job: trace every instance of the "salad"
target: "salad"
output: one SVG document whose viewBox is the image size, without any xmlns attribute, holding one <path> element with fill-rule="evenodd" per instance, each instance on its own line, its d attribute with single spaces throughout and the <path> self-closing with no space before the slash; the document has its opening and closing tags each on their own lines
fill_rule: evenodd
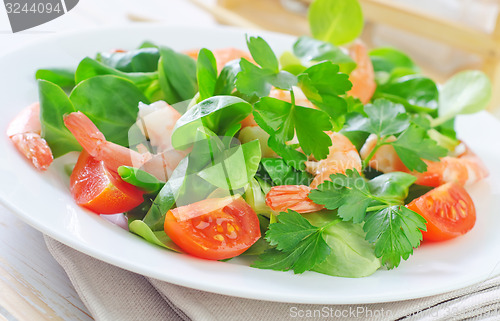
<svg viewBox="0 0 500 321">
<path fill-rule="evenodd" d="M 79 152 L 78 161 L 68 168 L 71 193 L 77 204 L 101 215 L 124 213 L 113 217 L 125 228 L 149 242 L 170 250 L 210 260 L 225 260 L 242 255 L 254 256 L 252 267 L 300 273 L 311 271 L 342 277 L 365 277 L 383 267 L 393 269 L 409 258 L 422 242 L 444 241 L 465 234 L 473 228 L 476 218 L 474 203 L 464 187 L 488 176 L 488 171 L 471 149 L 456 137 L 454 122 L 456 115 L 473 113 L 485 109 L 491 95 L 491 86 L 487 77 L 479 71 L 463 71 L 440 86 L 420 72 L 419 67 L 405 54 L 393 48 L 380 48 L 369 51 L 358 38 L 364 24 L 358 1 L 315 0 L 309 10 L 312 37 L 300 36 L 289 51 L 277 54 L 262 37 L 247 36 L 248 50 L 229 48 L 210 50 L 205 48 L 181 52 L 148 42 L 133 50 L 115 50 L 84 58 L 74 70 L 58 69 L 38 69 L 39 102 L 24 109 L 11 123 L 6 133 L 18 150 L 40 170 L 46 170 L 55 159 L 71 152 Z"/>
</svg>

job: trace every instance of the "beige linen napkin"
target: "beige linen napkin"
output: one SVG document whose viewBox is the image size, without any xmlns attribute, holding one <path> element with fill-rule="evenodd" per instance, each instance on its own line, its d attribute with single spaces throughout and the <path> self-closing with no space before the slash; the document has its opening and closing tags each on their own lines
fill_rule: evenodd
<svg viewBox="0 0 500 321">
<path fill-rule="evenodd" d="M 231 297 L 186 288 L 136 274 L 103 262 L 75 250 L 46 236 L 45 241 L 50 252 L 59 263 L 63 267 L 84 303 L 96 320 L 123 321 L 135 320 L 154 321 L 158 320 L 167 321 L 206 321 L 219 320 L 223 321 L 288 320 L 402 320 L 406 321 L 421 320 L 429 321 L 448 320 L 500 320 L 500 276 L 470 287 L 440 295 L 420 299 L 380 304 L 356 305 L 314 305 L 277 303 Z"/>
</svg>

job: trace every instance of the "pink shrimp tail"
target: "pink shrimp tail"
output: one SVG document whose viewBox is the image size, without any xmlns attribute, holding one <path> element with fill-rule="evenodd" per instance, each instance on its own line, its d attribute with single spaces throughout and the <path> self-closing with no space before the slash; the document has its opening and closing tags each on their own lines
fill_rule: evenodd
<svg viewBox="0 0 500 321">
<path fill-rule="evenodd" d="M 449 182 L 454 182 L 462 186 L 475 183 L 489 176 L 489 171 L 479 157 L 468 148 L 467 148 L 465 153 L 457 157 L 443 157 L 440 162 L 425 161 L 428 167 L 426 171 L 422 173 L 412 172 L 417 178 L 416 184 L 431 186 L 439 186 Z"/>
<path fill-rule="evenodd" d="M 47 169 L 51 164 L 53 160 L 53 156 L 50 148 L 45 140 L 39 135 L 35 133 L 25 133 L 21 134 L 12 135 L 10 138 L 18 150 L 20 152 L 28 159 L 31 161 L 35 168 L 43 171 Z"/>
<path fill-rule="evenodd" d="M 349 78 L 353 85 L 352 89 L 348 93 L 348 95 L 355 97 L 361 100 L 364 104 L 368 103 L 376 90 L 375 75 L 372 63 L 368 54 L 366 46 L 361 42 L 354 43 L 350 49 L 350 55 L 357 64 L 357 67 L 350 74 Z"/>
<path fill-rule="evenodd" d="M 393 146 L 386 145 L 379 148 L 369 163 L 371 167 L 385 173 L 397 171 L 405 172 L 414 175 L 417 179 L 416 184 L 435 187 L 451 182 L 458 184 L 462 186 L 475 183 L 487 177 L 489 174 L 488 170 L 480 158 L 467 147 L 464 153 L 456 157 L 448 156 L 441 158 L 439 162 L 424 160 L 428 169 L 424 172 L 409 171 L 397 154 Z M 370 154 L 374 147 L 377 139 L 375 135 L 371 135 L 367 140 L 361 150 L 361 154 L 364 160 Z M 391 137 L 388 142 L 394 141 L 395 137 Z"/>
<path fill-rule="evenodd" d="M 35 133 L 40 134 L 41 130 L 40 118 L 40 104 L 37 102 L 30 105 L 21 111 L 9 124 L 6 132 L 9 137 L 17 134 L 26 133 Z"/>
<path fill-rule="evenodd" d="M 107 141 L 105 137 L 87 116 L 80 112 L 75 112 L 68 115 L 64 116 L 64 123 L 80 144 L 84 150 L 88 152 L 93 157 L 104 162 L 104 163 L 109 170 L 117 171 L 118 167 L 123 166 L 141 167 L 150 155 L 143 155 L 127 148 Z"/>
<path fill-rule="evenodd" d="M 20 112 L 10 123 L 7 129 L 6 133 L 17 149 L 22 154 L 29 160 L 31 161 L 35 168 L 42 170 L 46 170 L 51 164 L 53 160 L 52 152 L 48 144 L 40 135 L 41 131 L 40 116 L 40 106 L 38 102 L 29 106 Z"/>
<path fill-rule="evenodd" d="M 102 144 L 107 140 L 104 136 L 90 119 L 86 115 L 81 112 L 75 112 L 64 116 L 64 121 L 65 125 L 84 149 L 88 152 L 91 156 L 96 157 L 101 144 Z"/>
<path fill-rule="evenodd" d="M 312 189 L 310 187 L 303 185 L 281 185 L 281 186 L 273 186 L 266 196 L 266 203 L 273 211 L 284 212 L 288 210 L 288 209 L 293 210 L 299 213 L 307 213 L 319 211 L 325 208 L 323 205 L 315 204 L 308 196 Z"/>
</svg>

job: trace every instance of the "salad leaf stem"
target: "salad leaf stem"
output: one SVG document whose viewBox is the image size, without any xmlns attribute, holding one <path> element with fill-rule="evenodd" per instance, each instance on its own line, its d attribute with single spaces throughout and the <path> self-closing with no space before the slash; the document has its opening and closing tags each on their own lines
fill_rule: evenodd
<svg viewBox="0 0 500 321">
<path fill-rule="evenodd" d="M 383 137 L 378 139 L 377 143 L 370 153 L 362 162 L 362 167 L 363 169 L 367 167 L 370 161 L 378 150 L 381 147 L 389 144 L 387 141 L 388 137 Z"/>
<path fill-rule="evenodd" d="M 342 220 L 341 218 L 336 218 L 338 219 L 333 220 L 330 222 L 326 224 L 319 228 L 320 231 L 322 232 L 328 228 L 337 224 L 343 221 Z"/>
<path fill-rule="evenodd" d="M 291 88 L 290 93 L 291 98 L 292 110 L 296 105 L 295 100 L 295 96 L 293 88 L 292 90 Z"/>
<path fill-rule="evenodd" d="M 122 179 L 126 182 L 135 186 L 147 193 L 153 193 L 157 192 L 162 189 L 165 183 L 160 181 L 154 176 L 147 172 L 133 167 L 125 166 L 120 166 L 118 169 L 118 173 Z"/>
<path fill-rule="evenodd" d="M 384 205 L 380 205 L 368 207 L 366 211 L 367 212 L 377 211 L 383 209 L 387 207 L 387 205 L 391 205 L 389 206 L 395 205 L 399 205 L 397 204 L 392 204 L 387 202 L 383 202 L 387 204 Z"/>
<path fill-rule="evenodd" d="M 442 116 L 436 118 L 432 118 L 430 121 L 430 126 L 433 128 L 439 127 L 441 125 L 454 118 L 455 118 L 456 115 L 450 114 Z"/>
</svg>

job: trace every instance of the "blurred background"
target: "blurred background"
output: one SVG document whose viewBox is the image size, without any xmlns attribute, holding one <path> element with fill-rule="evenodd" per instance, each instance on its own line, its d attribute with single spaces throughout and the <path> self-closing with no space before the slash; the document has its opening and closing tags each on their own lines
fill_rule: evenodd
<svg viewBox="0 0 500 321">
<path fill-rule="evenodd" d="M 500 0 L 360 0 L 366 20 L 366 24 L 362 38 L 370 47 L 393 46 L 409 54 L 422 68 L 426 74 L 440 82 L 445 80 L 457 71 L 474 68 L 483 70 L 490 76 L 495 86 L 492 109 L 496 115 L 500 116 L 500 95 L 500 25 L 497 21 L 500 7 Z M 115 0 L 81 0 L 76 8 L 59 18 L 41 26 L 12 35 L 5 11 L 0 11 L 0 52 L 32 39 L 56 32 L 112 24 L 158 22 L 181 25 L 205 25 L 218 23 L 248 28 L 265 29 L 296 35 L 308 34 L 307 11 L 311 0 Z"/>
<path fill-rule="evenodd" d="M 480 69 L 486 72 L 494 83 L 494 90 L 491 111 L 500 117 L 500 25 L 498 21 L 500 0 L 360 0 L 365 18 L 365 27 L 362 38 L 370 47 L 388 46 L 397 48 L 410 55 L 426 74 L 440 82 L 444 81 L 456 72 L 466 69 Z M 227 9 L 236 15 L 233 20 L 239 17 L 262 28 L 292 34 L 308 34 L 307 13 L 308 7 L 312 0 L 216 0 L 220 10 Z M 221 11 L 220 21 L 225 21 Z"/>
</svg>

